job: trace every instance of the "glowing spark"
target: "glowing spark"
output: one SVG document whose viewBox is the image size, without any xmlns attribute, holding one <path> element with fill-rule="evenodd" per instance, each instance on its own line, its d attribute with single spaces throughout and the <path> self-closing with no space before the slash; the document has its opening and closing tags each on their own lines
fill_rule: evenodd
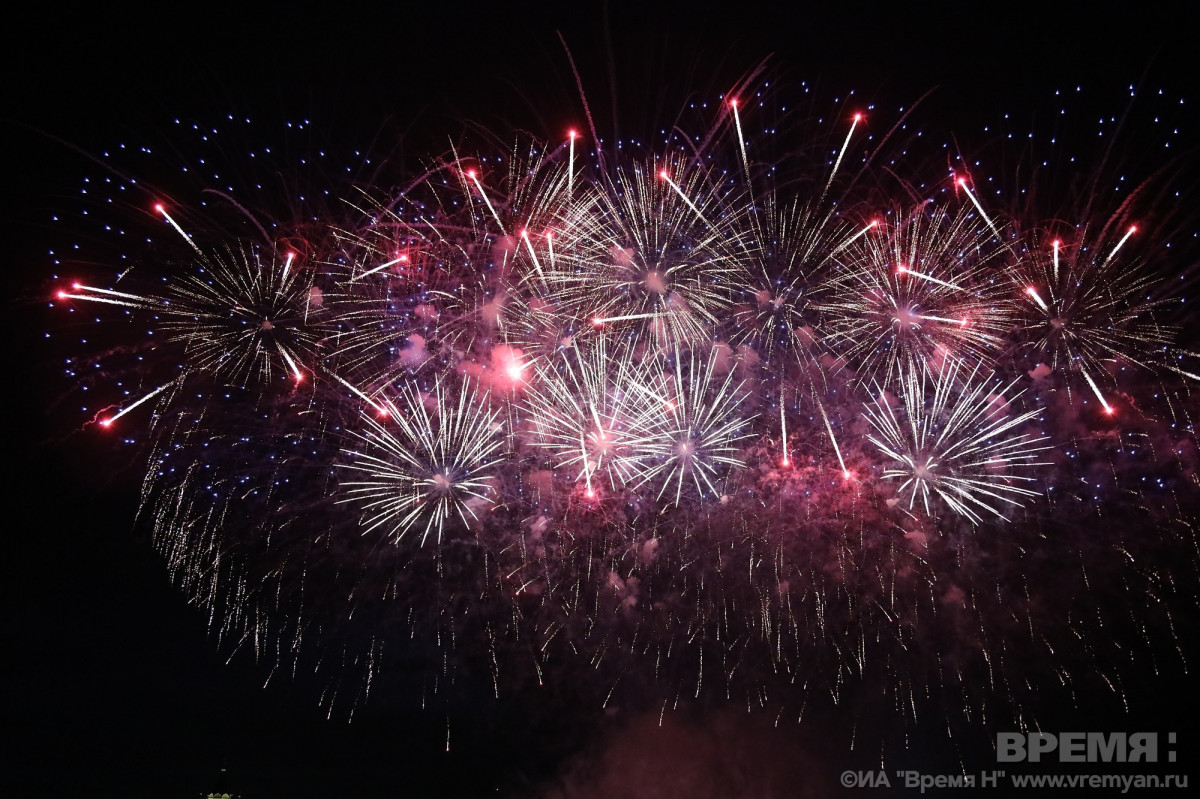
<svg viewBox="0 0 1200 799">
<path fill-rule="evenodd" d="M 916 271 L 902 264 L 897 267 L 896 272 L 897 276 L 911 276 L 952 289 L 962 291 L 963 287 L 957 284 L 934 277 L 921 272 Z"/>
<path fill-rule="evenodd" d="M 735 122 L 735 126 L 740 153 L 748 187 L 751 183 L 750 171 L 744 136 L 740 120 L 739 105 L 737 99 L 731 99 L 730 104 Z"/>
<path fill-rule="evenodd" d="M 963 177 L 959 177 L 956 182 L 964 191 L 989 227 L 998 238 L 1002 237 L 1000 230 L 988 215 L 975 195 L 968 186 L 967 180 Z"/>
<path fill-rule="evenodd" d="M 1126 233 L 1113 248 L 1112 250 L 1102 263 L 1101 266 L 1108 264 L 1129 239 L 1137 232 L 1137 226 L 1131 226 Z"/>
<path fill-rule="evenodd" d="M 531 242 L 529 234 L 527 230 L 522 230 L 520 235 L 523 240 L 532 259 L 535 268 L 539 276 L 545 276 Z"/>
<path fill-rule="evenodd" d="M 157 204 L 155 208 L 175 230 L 192 248 L 198 254 L 203 255 L 203 253 L 193 240 L 177 223 L 166 210 L 162 204 Z"/>
<path fill-rule="evenodd" d="M 781 390 L 780 401 L 781 442 L 782 454 L 782 466 L 789 466 L 788 446 L 788 442 L 786 426 L 786 420 L 784 396 Z"/>
<path fill-rule="evenodd" d="M 503 234 L 507 235 L 505 228 L 481 183 L 478 178 L 475 170 L 468 170 L 466 173 L 467 177 L 473 182 L 500 230 Z"/>
<path fill-rule="evenodd" d="M 1105 399 L 1099 388 L 1085 368 L 1080 370 L 1087 383 L 1103 407 L 1106 414 L 1113 414 L 1114 410 Z"/>
<path fill-rule="evenodd" d="M 95 292 L 106 296 L 96 296 L 92 294 L 80 294 L 60 290 L 55 296 L 59 299 L 74 299 L 126 307 L 147 307 L 156 303 L 154 301 L 132 294 L 75 283 L 72 287 L 76 292 Z"/>
<path fill-rule="evenodd" d="M 831 252 L 831 255 L 835 255 L 847 248 L 860 238 L 880 225 L 879 220 L 873 220 L 852 236 L 847 239 Z"/>
<path fill-rule="evenodd" d="M 409 256 L 402 254 L 395 258 L 379 265 L 371 269 L 356 275 L 351 278 L 349 282 L 353 283 L 364 278 L 377 273 L 394 265 L 407 262 Z"/>
<path fill-rule="evenodd" d="M 657 318 L 662 315 L 658 313 L 642 313 L 638 314 L 630 314 L 604 317 L 598 316 L 591 317 L 592 324 L 598 327 L 610 322 L 640 319 L 648 319 Z"/>
<path fill-rule="evenodd" d="M 862 118 L 862 113 L 856 113 L 853 118 L 852 122 L 842 146 L 839 151 L 834 164 L 821 195 L 822 200 L 827 193 L 839 169 L 841 163 L 847 150 L 855 129 Z"/>
<path fill-rule="evenodd" d="M 710 227 L 714 226 L 707 220 L 701 211 L 687 195 L 679 184 L 672 180 L 667 169 L 662 169 L 659 173 L 660 178 L 668 184 L 679 196 L 695 214 L 697 218 Z"/>
<path fill-rule="evenodd" d="M 176 381 L 171 381 L 160 386 L 131 404 L 120 410 L 112 416 L 101 421 L 100 424 L 105 427 L 109 427 L 120 418 L 159 394 L 169 387 L 175 384 Z"/>
<path fill-rule="evenodd" d="M 823 419 L 828 434 L 838 460 L 841 467 L 844 478 L 849 479 L 850 473 L 846 466 L 827 414 L 822 403 L 818 402 L 817 404 Z"/>
<path fill-rule="evenodd" d="M 577 137 L 577 133 L 573 128 L 569 132 L 569 155 L 567 181 L 568 179 L 567 191 L 568 197 L 573 196 L 573 181 L 575 153 L 575 142 Z"/>
<path fill-rule="evenodd" d="M 1028 287 L 1025 293 L 1030 296 L 1043 311 L 1049 312 L 1049 308 L 1040 296 L 1034 287 Z"/>
<path fill-rule="evenodd" d="M 368 404 L 381 416 L 385 416 L 389 415 L 389 410 L 387 406 L 373 399 L 352 384 L 336 374 L 330 373 L 330 376 Z"/>
</svg>

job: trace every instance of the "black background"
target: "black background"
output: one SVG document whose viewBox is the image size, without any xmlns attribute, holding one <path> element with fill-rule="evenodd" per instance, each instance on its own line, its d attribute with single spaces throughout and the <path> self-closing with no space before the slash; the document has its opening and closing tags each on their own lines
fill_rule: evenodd
<svg viewBox="0 0 1200 799">
<path fill-rule="evenodd" d="M 143 532 L 132 525 L 137 500 L 129 477 L 95 474 L 87 438 L 44 425 L 44 404 L 62 388 L 40 340 L 53 322 L 46 313 L 48 217 L 65 202 L 83 165 L 80 157 L 44 132 L 91 151 L 179 112 L 196 117 L 244 108 L 341 120 L 355 137 L 386 121 L 408 149 L 439 148 L 437 135 L 467 119 L 524 125 L 547 136 L 578 119 L 574 79 L 555 31 L 561 31 L 580 66 L 585 87 L 607 98 L 611 70 L 624 107 L 654 112 L 678 104 L 686 87 L 718 91 L 769 53 L 794 74 L 836 92 L 852 88 L 899 104 L 938 86 L 931 113 L 988 120 L 1059 84 L 1121 87 L 1151 74 L 1185 96 L 1196 86 L 1192 37 L 1200 20 L 1188 4 L 980 4 L 795 5 L 772 12 L 751 1 L 717 7 L 677 3 L 557 3 L 463 5 L 358 3 L 310 9 L 275 3 L 235 9 L 218 3 L 72 7 L 26 4 L 4 13 L 0 94 L 3 223 L 5 455 L 3 545 L 5 703 L 6 795 L 195 796 L 220 784 L 219 768 L 244 796 L 479 795 L 492 789 L 530 794 L 559 768 L 566 747 L 504 738 L 501 720 L 469 719 L 456 727 L 451 754 L 444 753 L 445 721 L 435 714 L 382 715 L 367 711 L 354 723 L 324 717 L 304 685 L 278 680 L 264 690 L 262 672 L 243 654 L 228 664 L 207 636 L 206 620 L 175 592 Z"/>
</svg>

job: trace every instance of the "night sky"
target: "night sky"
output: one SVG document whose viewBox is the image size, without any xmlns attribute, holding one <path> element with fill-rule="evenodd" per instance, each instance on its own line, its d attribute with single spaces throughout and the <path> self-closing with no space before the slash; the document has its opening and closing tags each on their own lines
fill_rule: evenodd
<svg viewBox="0 0 1200 799">
<path fill-rule="evenodd" d="M 305 677 L 263 685 L 264 673 L 244 652 L 230 659 L 208 638 L 206 618 L 177 594 L 136 516 L 137 458 L 111 455 L 95 430 L 76 431 L 46 413 L 66 387 L 43 335 L 57 324 L 46 306 L 55 234 L 48 217 L 67 206 L 92 153 L 138 131 L 164 129 L 176 113 L 195 118 L 245 112 L 269 119 L 311 115 L 331 130 L 367 143 L 380 130 L 405 158 L 444 148 L 443 133 L 470 121 L 517 126 L 548 136 L 579 120 L 576 87 L 556 31 L 562 32 L 605 119 L 614 79 L 625 130 L 675 109 L 691 89 L 714 95 L 767 55 L 790 74 L 834 95 L 851 88 L 881 103 L 904 104 L 934 87 L 927 114 L 950 128 L 956 115 L 991 120 L 1054 88 L 1083 82 L 1108 91 L 1148 77 L 1199 103 L 1191 40 L 1200 18 L 1190 5 L 986 4 L 986 12 L 963 10 L 971 5 L 801 8 L 767 13 L 755 1 L 718 8 L 672 3 L 571 4 L 559 2 L 469 6 L 354 4 L 312 12 L 277 3 L 236 10 L 207 4 L 147 4 L 133 11 L 26 4 L 3 20 L 0 128 L 5 159 L 3 202 L 7 454 L 4 586 L 7 749 L 2 784 L 5 796 L 196 796 L 225 784 L 243 796 L 428 796 L 535 795 L 564 780 L 579 763 L 592 763 L 594 788 L 654 796 L 657 774 L 723 758 L 753 772 L 773 770 L 801 796 L 837 791 L 836 772 L 862 762 L 815 727 L 776 731 L 726 712 L 654 725 L 641 716 L 618 720 L 588 708 L 553 715 L 512 701 L 473 714 L 473 684 L 449 701 L 456 715 L 449 755 L 441 713 L 367 706 L 353 722 L 324 716 Z M 1178 681 L 1146 690 L 1132 717 L 1184 730 L 1197 708 L 1177 695 Z M 1094 718 L 1089 729 L 1123 728 L 1124 718 Z M 949 755 L 932 744 L 919 761 L 940 764 Z"/>
</svg>

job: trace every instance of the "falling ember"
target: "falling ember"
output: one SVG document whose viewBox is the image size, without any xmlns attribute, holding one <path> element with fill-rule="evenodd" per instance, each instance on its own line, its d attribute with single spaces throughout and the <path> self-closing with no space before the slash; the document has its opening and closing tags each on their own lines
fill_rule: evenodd
<svg viewBox="0 0 1200 799">
<path fill-rule="evenodd" d="M 982 205 L 969 187 L 966 178 L 958 177 L 956 180 L 957 185 L 964 191 L 988 226 L 998 238 L 1002 237 L 1001 232 L 994 222 L 985 211 Z"/>
<path fill-rule="evenodd" d="M 850 479 L 850 473 L 846 466 L 827 414 L 822 403 L 818 402 L 818 407 L 841 469 L 844 479 Z"/>
<path fill-rule="evenodd" d="M 572 129 L 569 132 L 569 151 L 568 170 L 567 174 L 568 178 L 568 189 L 567 187 L 568 196 L 573 196 L 574 190 L 574 175 L 575 169 L 574 165 L 575 159 L 575 144 L 577 136 L 576 130 Z"/>
<path fill-rule="evenodd" d="M 831 170 L 821 195 L 823 199 L 828 192 L 839 169 L 849 145 L 855 129 L 863 117 L 861 113 L 856 113 L 853 117 L 852 122 L 842 146 L 839 150 L 834 164 Z"/>
<path fill-rule="evenodd" d="M 173 381 L 162 385 L 117 412 L 111 416 L 104 419 L 99 422 L 103 427 L 109 427 L 119 419 L 175 384 Z"/>
<path fill-rule="evenodd" d="M 1037 304 L 1043 311 L 1049 311 L 1048 307 L 1037 292 L 1035 288 L 1031 287 L 1027 287 L 1025 291 Z"/>
<path fill-rule="evenodd" d="M 155 210 L 160 213 L 176 232 L 191 246 L 193 250 L 200 254 L 204 254 L 189 235 L 185 232 L 168 212 L 162 204 L 156 204 Z"/>
<path fill-rule="evenodd" d="M 1126 233 L 1117 243 L 1101 264 L 1105 265 L 1114 258 L 1125 244 L 1137 231 L 1137 226 L 1131 226 Z"/>
<path fill-rule="evenodd" d="M 1106 400 L 1095 382 L 1085 369 L 1081 371 L 1088 385 L 1091 389 L 1104 409 L 1105 413 L 1110 415 L 1114 413 L 1114 409 L 1109 404 Z"/>
<path fill-rule="evenodd" d="M 786 406 L 781 392 L 780 401 L 781 446 L 782 454 L 782 466 L 789 466 L 788 443 L 786 420 Z"/>
<path fill-rule="evenodd" d="M 479 180 L 474 169 L 466 171 L 465 175 L 471 180 L 492 216 L 502 234 L 507 235 L 505 228 L 498 214 L 482 184 Z"/>
</svg>

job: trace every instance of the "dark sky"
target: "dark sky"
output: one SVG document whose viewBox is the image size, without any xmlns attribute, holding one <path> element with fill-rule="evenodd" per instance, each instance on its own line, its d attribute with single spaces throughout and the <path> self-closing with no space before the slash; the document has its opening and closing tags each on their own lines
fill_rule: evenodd
<svg viewBox="0 0 1200 799">
<path fill-rule="evenodd" d="M 225 763 L 246 795 L 478 795 L 486 788 L 520 789 L 544 779 L 558 764 L 498 735 L 503 719 L 464 724 L 452 755 L 443 754 L 444 720 L 430 714 L 366 714 L 356 724 L 324 719 L 305 685 L 279 680 L 263 691 L 261 671 L 243 655 L 228 664 L 207 636 L 205 619 L 173 590 L 157 557 L 132 521 L 136 506 L 131 475 L 96 475 L 95 443 L 45 423 L 45 404 L 62 389 L 40 341 L 51 320 L 45 313 L 47 216 L 65 202 L 86 162 L 44 133 L 91 151 L 179 112 L 197 117 L 233 109 L 342 119 L 356 137 L 390 119 L 413 149 L 437 145 L 437 133 L 469 119 L 526 125 L 541 133 L 558 129 L 575 115 L 575 83 L 555 31 L 561 31 L 580 65 L 586 88 L 607 102 L 610 71 L 632 120 L 676 104 L 685 87 L 722 87 L 769 53 L 794 74 L 836 92 L 852 87 L 898 104 L 939 86 L 932 113 L 988 118 L 1020 105 L 1029 94 L 1082 81 L 1107 88 L 1139 80 L 1147 71 L 1190 97 L 1198 14 L 1188 4 L 1094 3 L 976 4 L 778 4 L 787 10 L 766 11 L 757 1 L 708 6 L 698 3 L 559 3 L 492 3 L 488 5 L 329 3 L 314 11 L 283 3 L 238 9 L 222 4 L 93 4 L 80 8 L 33 2 L 5 12 L 1 44 L 0 133 L 3 143 L 3 279 L 6 284 L 7 520 L 4 530 L 6 729 L 15 731 L 3 768 L 6 796 L 197 796 Z"/>
</svg>

